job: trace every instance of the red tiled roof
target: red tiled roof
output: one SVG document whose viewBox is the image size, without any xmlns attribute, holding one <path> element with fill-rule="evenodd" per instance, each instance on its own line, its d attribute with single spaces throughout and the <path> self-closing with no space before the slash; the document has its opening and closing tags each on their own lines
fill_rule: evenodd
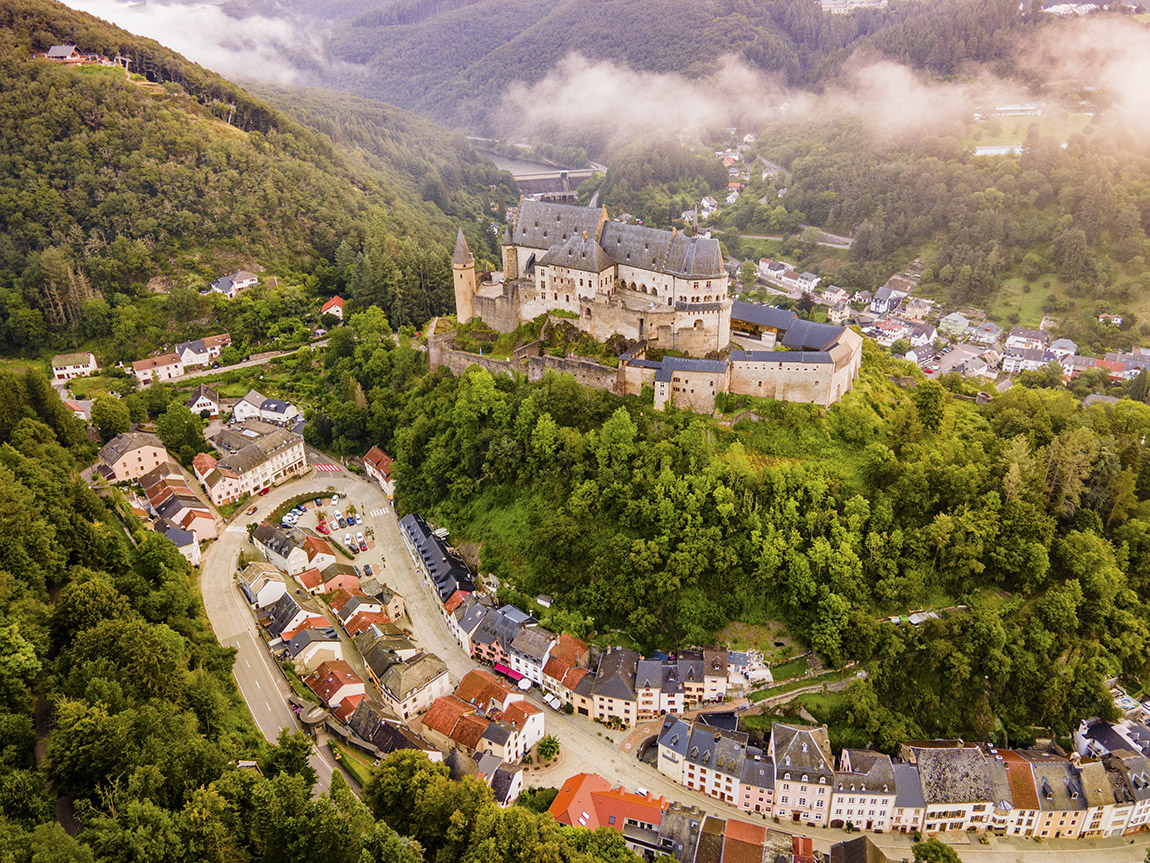
<svg viewBox="0 0 1150 863">
<path fill-rule="evenodd" d="M 583 826 L 593 830 L 600 826 L 592 799 L 592 794 L 597 791 L 607 791 L 611 788 L 607 780 L 596 774 L 581 773 L 571 777 L 564 782 L 549 809 L 549 813 L 559 823 L 575 826 Z M 588 813 L 589 818 L 581 822 L 580 818 L 583 812 Z"/>
<path fill-rule="evenodd" d="M 519 731 L 522 731 L 527 721 L 530 716 L 543 713 L 541 709 L 528 701 L 524 700 L 511 703 L 506 709 L 503 714 L 503 719 L 509 723 Z"/>
<path fill-rule="evenodd" d="M 345 300 L 341 297 L 335 296 L 328 300 L 321 308 L 321 314 L 333 307 L 343 308 L 345 304 Z"/>
<path fill-rule="evenodd" d="M 229 333 L 224 333 L 216 335 L 204 337 L 203 341 L 207 347 L 228 346 L 231 344 L 231 337 Z"/>
<path fill-rule="evenodd" d="M 347 590 L 342 588 L 332 594 L 329 600 L 329 604 L 333 611 L 338 612 L 351 600 L 353 594 Z"/>
<path fill-rule="evenodd" d="M 572 667 L 580 665 L 581 661 L 585 661 L 589 653 L 588 646 L 580 640 L 567 634 L 561 634 L 551 653 L 552 657 L 557 658 Z"/>
<path fill-rule="evenodd" d="M 319 569 L 314 567 L 304 571 L 297 576 L 298 579 L 305 589 L 311 591 L 323 584 L 322 574 Z"/>
<path fill-rule="evenodd" d="M 621 833 L 628 818 L 644 823 L 661 824 L 662 811 L 669 805 L 664 797 L 653 798 L 626 791 L 622 787 L 609 790 L 593 792 L 591 796 L 600 825 L 610 827 Z"/>
<path fill-rule="evenodd" d="M 726 836 L 742 842 L 746 842 L 762 846 L 765 842 L 767 832 L 765 827 L 742 821 L 732 819 L 727 821 Z"/>
<path fill-rule="evenodd" d="M 763 863 L 764 849 L 762 844 L 757 844 L 740 840 L 733 837 L 730 832 L 731 821 L 728 821 L 723 844 L 722 859 L 723 863 Z"/>
<path fill-rule="evenodd" d="M 455 611 L 465 598 L 466 594 L 462 591 L 457 590 L 444 602 L 444 609 L 449 614 Z"/>
<path fill-rule="evenodd" d="M 207 453 L 199 453 L 194 456 L 193 461 L 193 467 L 202 474 L 206 474 L 217 466 L 217 461 L 214 457 Z"/>
<path fill-rule="evenodd" d="M 306 678 L 305 682 L 326 705 L 337 691 L 346 685 L 363 684 L 362 680 L 345 660 L 332 660 L 320 664 L 316 670 Z"/>
<path fill-rule="evenodd" d="M 462 700 L 486 712 L 492 703 L 502 705 L 508 695 L 513 691 L 506 687 L 490 672 L 480 669 L 474 669 L 466 674 L 457 686 L 455 694 Z"/>
<path fill-rule="evenodd" d="M 294 628 L 290 630 L 285 629 L 280 636 L 285 642 L 288 641 L 300 632 L 306 629 L 319 628 L 327 628 L 331 626 L 330 622 L 326 617 L 318 616 L 309 616 Z"/>
<path fill-rule="evenodd" d="M 475 714 L 469 714 L 461 717 L 450 737 L 461 745 L 473 751 L 477 749 L 483 736 L 490 724 L 490 721 Z"/>
<path fill-rule="evenodd" d="M 390 479 L 391 467 L 394 459 L 384 452 L 377 446 L 373 446 L 364 457 L 364 462 L 370 465 L 387 479 Z"/>
<path fill-rule="evenodd" d="M 355 694 L 347 697 L 342 700 L 337 708 L 333 709 L 333 714 L 341 721 L 346 723 L 349 719 L 365 696 L 361 694 Z"/>
<path fill-rule="evenodd" d="M 571 666 L 567 663 L 553 656 L 548 660 L 543 669 L 543 674 L 552 679 L 562 682 L 566 674 L 571 670 Z"/>
<path fill-rule="evenodd" d="M 792 848 L 794 859 L 800 863 L 810 863 L 814 860 L 812 839 L 808 837 L 792 836 Z"/>
<path fill-rule="evenodd" d="M 581 668 L 573 668 L 564 677 L 562 682 L 564 687 L 569 690 L 573 691 L 578 684 L 584 677 L 590 673 L 589 670 Z"/>
<path fill-rule="evenodd" d="M 307 553 L 309 561 L 319 554 L 325 554 L 334 557 L 334 551 L 326 540 L 316 537 L 308 536 L 304 542 L 304 548 Z"/>
<path fill-rule="evenodd" d="M 353 637 L 365 630 L 373 624 L 386 625 L 392 622 L 391 618 L 384 612 L 360 611 L 354 614 L 345 624 L 345 630 Z"/>
<path fill-rule="evenodd" d="M 469 713 L 474 713 L 474 708 L 453 696 L 444 696 L 436 699 L 421 720 L 424 728 L 440 733 L 447 737 L 451 736 L 460 718 Z"/>
<path fill-rule="evenodd" d="M 1037 810 L 1041 808 L 1039 798 L 1030 763 L 1016 752 L 1005 750 L 998 750 L 1003 759 L 1010 785 L 1013 804 L 1016 809 Z"/>
<path fill-rule="evenodd" d="M 179 356 L 173 353 L 149 358 L 139 361 L 135 361 L 131 364 L 136 372 L 153 370 L 158 367 L 174 365 L 180 362 Z"/>
</svg>

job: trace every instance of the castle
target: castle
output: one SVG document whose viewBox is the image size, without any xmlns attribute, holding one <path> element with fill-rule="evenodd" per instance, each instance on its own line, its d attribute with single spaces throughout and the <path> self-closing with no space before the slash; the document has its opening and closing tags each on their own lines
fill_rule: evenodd
<svg viewBox="0 0 1150 863">
<path fill-rule="evenodd" d="M 718 240 L 610 221 L 605 210 L 524 199 L 513 228 L 509 226 L 502 241 L 503 272 L 480 284 L 476 282 L 473 259 L 460 231 L 452 261 L 457 315 L 462 324 L 477 316 L 497 331 L 508 332 L 548 311 L 561 310 L 578 316 L 577 326 L 602 342 L 616 333 L 634 341 L 645 340 L 649 346 L 701 356 L 722 351 L 729 344 L 731 300 L 728 296 L 728 281 Z"/>
<path fill-rule="evenodd" d="M 608 221 L 606 210 L 523 200 L 513 227 L 506 229 L 502 245 L 503 271 L 478 282 L 474 258 L 460 229 L 452 260 L 457 319 L 464 324 L 477 317 L 494 330 L 507 332 L 546 313 L 562 311 L 572 324 L 601 342 L 619 334 L 638 345 L 620 357 L 617 369 L 577 357 L 559 358 L 544 355 L 539 341 L 518 348 L 510 361 L 477 356 L 454 349 L 454 333 L 428 334 L 431 366 L 446 365 L 458 374 L 470 364 L 479 364 L 496 373 L 524 373 L 533 381 L 549 371 L 571 372 L 581 383 L 624 395 L 639 394 L 645 384 L 653 390 L 655 408 L 674 407 L 702 412 L 713 411 L 717 393 L 731 393 L 828 406 L 840 400 L 860 375 L 862 337 L 849 328 L 801 320 L 794 313 L 759 304 L 733 301 L 728 295 L 729 281 L 718 240 Z M 651 348 L 686 354 L 648 360 Z"/>
</svg>

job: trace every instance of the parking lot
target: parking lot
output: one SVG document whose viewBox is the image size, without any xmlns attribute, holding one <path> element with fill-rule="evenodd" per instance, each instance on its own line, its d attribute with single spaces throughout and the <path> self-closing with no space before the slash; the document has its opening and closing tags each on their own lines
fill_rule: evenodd
<svg viewBox="0 0 1150 863">
<path fill-rule="evenodd" d="M 380 577 L 386 566 L 386 559 L 382 548 L 376 539 L 372 522 L 380 516 L 390 514 L 390 506 L 376 504 L 370 507 L 345 496 L 339 496 L 333 505 L 332 496 L 323 496 L 318 507 L 314 499 L 301 505 L 305 511 L 290 524 L 280 523 L 281 527 L 293 526 L 315 532 L 328 540 L 351 557 L 351 562 L 365 574 L 370 566 L 372 576 Z M 337 516 L 345 519 L 345 526 L 340 527 L 336 520 Z M 355 520 L 354 525 L 346 521 L 349 517 Z"/>
</svg>

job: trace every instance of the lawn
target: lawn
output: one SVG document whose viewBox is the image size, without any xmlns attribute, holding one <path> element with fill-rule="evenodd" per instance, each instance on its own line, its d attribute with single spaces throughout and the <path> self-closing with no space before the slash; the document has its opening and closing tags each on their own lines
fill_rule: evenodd
<svg viewBox="0 0 1150 863">
<path fill-rule="evenodd" d="M 77 378 L 69 382 L 69 388 L 77 399 L 93 399 L 100 395 L 107 395 L 114 390 L 125 388 L 126 382 L 107 375 L 97 375 L 81 378 Z"/>
<path fill-rule="evenodd" d="M 365 786 L 374 768 L 373 760 L 353 749 L 342 745 L 333 740 L 328 740 L 328 747 L 335 757 L 361 788 Z"/>
<path fill-rule="evenodd" d="M 795 700 L 803 705 L 810 714 L 821 722 L 826 723 L 829 717 L 835 715 L 845 702 L 845 696 L 840 693 L 832 693 L 824 695 L 819 693 L 804 693 L 797 696 Z"/>
<path fill-rule="evenodd" d="M 1025 288 L 1026 280 L 1020 277 L 1013 277 L 1005 281 L 995 294 L 989 310 L 989 316 L 1009 328 L 1008 322 L 1012 313 L 1017 313 L 1019 325 L 1035 328 L 1039 326 L 1044 315 L 1042 307 L 1049 296 L 1065 297 L 1065 287 L 1059 278 L 1053 275 L 1045 275 L 1031 282 L 1029 292 Z"/>
<path fill-rule="evenodd" d="M 1023 143 L 1031 125 L 1037 123 L 1042 136 L 1053 136 L 1061 143 L 1065 143 L 1071 135 L 1082 132 L 1093 118 L 1089 114 L 1068 114 L 1062 111 L 1052 115 L 989 118 L 985 122 L 971 123 L 967 128 L 968 134 L 963 143 L 969 147 L 1018 145 Z"/>
<path fill-rule="evenodd" d="M 286 661 L 280 665 L 289 683 L 294 691 L 301 697 L 321 706 L 322 704 L 316 695 L 307 687 L 291 665 L 290 661 Z"/>
<path fill-rule="evenodd" d="M 250 496 L 246 496 L 241 499 L 233 503 L 223 505 L 218 507 L 219 512 L 226 518 L 230 520 L 233 514 L 248 504 Z"/>
<path fill-rule="evenodd" d="M 805 657 L 798 657 L 782 664 L 771 668 L 771 674 L 775 681 L 778 682 L 787 680 L 805 675 L 809 668 L 809 660 Z"/>
</svg>

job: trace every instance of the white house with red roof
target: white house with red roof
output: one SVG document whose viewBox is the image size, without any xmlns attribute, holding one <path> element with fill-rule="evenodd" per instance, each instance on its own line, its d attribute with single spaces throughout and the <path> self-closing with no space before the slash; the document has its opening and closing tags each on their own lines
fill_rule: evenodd
<svg viewBox="0 0 1150 863">
<path fill-rule="evenodd" d="M 336 317 L 342 321 L 344 317 L 344 312 L 345 300 L 339 296 L 335 296 L 328 300 L 321 308 L 319 315 L 330 314 Z"/>
<path fill-rule="evenodd" d="M 365 695 L 365 683 L 344 659 L 324 661 L 303 682 L 329 707 L 335 708 L 348 697 Z"/>
<path fill-rule="evenodd" d="M 377 482 L 390 499 L 394 493 L 394 483 L 392 477 L 393 458 L 376 446 L 373 446 L 363 458 L 366 475 Z"/>
<path fill-rule="evenodd" d="M 184 373 L 184 367 L 179 355 L 172 353 L 149 358 L 132 363 L 132 372 L 141 384 L 147 384 L 155 380 L 171 380 L 181 377 Z"/>
</svg>

